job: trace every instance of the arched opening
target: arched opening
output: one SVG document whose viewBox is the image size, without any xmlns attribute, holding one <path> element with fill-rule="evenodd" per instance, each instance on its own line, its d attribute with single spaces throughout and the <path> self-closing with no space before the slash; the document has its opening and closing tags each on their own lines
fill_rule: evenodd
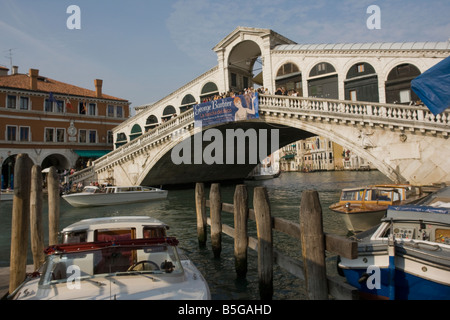
<svg viewBox="0 0 450 320">
<path fill-rule="evenodd" d="M 1 189 L 14 189 L 14 169 L 17 155 L 11 155 L 3 161 L 2 165 L 1 176 Z"/>
<path fill-rule="evenodd" d="M 208 82 L 202 87 L 200 98 L 201 102 L 206 102 L 211 98 L 218 94 L 219 94 L 218 88 L 216 84 L 212 82 Z"/>
<path fill-rule="evenodd" d="M 176 109 L 171 105 L 167 106 L 166 106 L 163 112 L 162 118 L 162 122 L 168 121 L 169 120 L 174 116 L 176 116 Z"/>
<path fill-rule="evenodd" d="M 338 76 L 334 67 L 330 63 L 322 62 L 315 65 L 310 72 L 309 76 L 308 85 L 308 96 L 311 97 L 323 98 L 332 99 L 339 99 L 338 86 Z"/>
<path fill-rule="evenodd" d="M 43 170 L 52 166 L 56 168 L 58 171 L 62 172 L 62 171 L 70 169 L 70 165 L 69 162 L 65 156 L 58 154 L 52 154 L 48 156 L 42 161 L 41 167 L 42 169 Z"/>
<path fill-rule="evenodd" d="M 376 73 L 374 68 L 368 63 L 362 62 L 354 65 L 350 68 L 347 74 L 346 79 L 344 83 L 345 95 L 345 100 L 358 101 L 375 102 L 379 102 L 378 77 Z"/>
<path fill-rule="evenodd" d="M 258 71 L 254 63 L 260 60 L 261 66 L 262 64 L 260 57 L 261 55 L 261 48 L 254 42 L 246 39 L 234 47 L 231 52 L 228 59 L 229 81 L 229 90 L 238 93 L 246 88 L 253 87 L 255 83 L 263 86 L 262 79 L 262 73 L 255 75 L 254 73 Z"/>
<path fill-rule="evenodd" d="M 275 84 L 276 88 L 284 88 L 286 92 L 291 94 L 294 93 L 298 96 L 303 96 L 302 83 L 302 76 L 301 72 L 299 68 L 296 64 L 292 63 L 286 63 L 279 68 L 277 72 L 275 80 Z"/>
<path fill-rule="evenodd" d="M 402 64 L 393 68 L 390 72 L 388 76 L 387 80 L 385 84 L 386 98 L 386 103 L 393 103 L 410 104 L 415 101 L 419 100 L 418 96 L 411 89 L 411 81 L 419 75 L 421 74 L 420 70 L 412 64 Z"/>
<path fill-rule="evenodd" d="M 119 133 L 117 133 L 115 147 L 116 145 L 116 149 L 117 148 L 127 143 L 128 142 L 126 134 L 122 132 Z"/>
<path fill-rule="evenodd" d="M 151 115 L 147 118 L 146 122 L 145 129 L 146 132 L 158 126 L 158 120 L 156 116 L 152 115 Z"/>
<path fill-rule="evenodd" d="M 132 129 L 130 135 L 130 141 L 131 141 L 137 138 L 142 135 L 142 130 L 140 125 L 136 124 L 132 127 Z"/>
<path fill-rule="evenodd" d="M 191 94 L 187 94 L 182 100 L 180 107 L 180 113 L 182 113 L 188 110 L 193 107 L 193 105 L 197 104 L 196 100 L 195 99 Z"/>
</svg>

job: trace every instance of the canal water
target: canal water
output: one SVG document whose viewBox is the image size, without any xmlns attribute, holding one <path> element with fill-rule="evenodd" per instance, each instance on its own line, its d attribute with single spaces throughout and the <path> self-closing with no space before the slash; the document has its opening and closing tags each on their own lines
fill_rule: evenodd
<svg viewBox="0 0 450 320">
<path fill-rule="evenodd" d="M 194 188 L 181 190 L 170 190 L 166 200 L 145 203 L 89 208 L 73 208 L 62 199 L 60 207 L 60 229 L 82 219 L 107 216 L 130 215 L 148 215 L 163 221 L 170 226 L 169 235 L 177 237 L 180 242 L 179 247 L 185 251 L 203 274 L 209 284 L 212 298 L 218 300 L 259 300 L 258 284 L 257 253 L 249 248 L 248 255 L 248 271 L 246 279 L 237 279 L 234 267 L 233 239 L 226 235 L 222 235 L 222 250 L 220 259 L 214 258 L 211 248 L 209 228 L 208 226 L 208 240 L 206 248 L 199 248 L 197 237 Z M 272 216 L 283 218 L 299 223 L 299 213 L 301 194 L 303 190 L 318 190 L 323 212 L 324 232 L 346 236 L 347 231 L 341 217 L 328 209 L 329 205 L 339 200 L 340 189 L 370 184 L 391 182 L 384 175 L 377 171 L 337 171 L 335 172 L 315 172 L 311 173 L 289 172 L 282 173 L 277 179 L 245 182 L 248 187 L 249 197 L 249 206 L 252 207 L 253 187 L 258 186 L 265 186 L 268 192 L 271 208 Z M 274 300 L 294 299 L 301 300 L 306 299 L 302 281 L 275 265 L 274 270 Z M 0 203 L 0 267 L 9 266 L 10 252 L 11 224 L 12 201 Z M 301 248 L 299 242 L 290 237 L 275 231 L 273 236 L 275 248 L 292 257 L 301 259 Z M 222 202 L 233 203 L 235 185 L 221 185 Z M 336 257 L 330 255 L 327 259 L 328 272 L 336 272 Z M 223 213 L 222 222 L 233 227 L 233 214 Z M 256 227 L 254 221 L 249 221 L 249 235 L 256 238 Z M 44 198 L 43 218 L 47 221 L 47 202 Z M 32 264 L 31 254 L 29 249 L 29 264 Z M 208 185 L 205 190 L 208 199 L 209 191 Z M 48 232 L 45 226 L 44 231 L 47 238 Z"/>
</svg>

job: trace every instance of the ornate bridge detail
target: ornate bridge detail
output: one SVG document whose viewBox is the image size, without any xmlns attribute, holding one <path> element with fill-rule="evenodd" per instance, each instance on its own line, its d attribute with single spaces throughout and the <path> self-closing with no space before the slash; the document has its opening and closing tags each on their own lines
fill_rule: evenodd
<svg viewBox="0 0 450 320">
<path fill-rule="evenodd" d="M 448 140 L 450 129 L 450 110 L 435 116 L 425 107 L 362 102 L 270 95 L 259 95 L 260 120 L 248 121 L 246 125 L 261 124 L 286 126 L 313 135 L 321 135 L 349 149 L 370 162 L 394 182 L 409 182 L 413 184 L 426 184 L 450 181 L 450 144 Z M 97 160 L 89 170 L 95 172 L 99 181 L 106 181 L 110 180 L 116 184 L 142 184 L 146 182 L 146 177 L 158 161 L 171 160 L 167 156 L 175 145 L 200 130 L 194 127 L 194 116 L 191 109 L 117 149 Z M 193 176 L 191 181 L 195 183 L 197 177 Z M 233 170 L 232 164 L 226 170 Z"/>
</svg>

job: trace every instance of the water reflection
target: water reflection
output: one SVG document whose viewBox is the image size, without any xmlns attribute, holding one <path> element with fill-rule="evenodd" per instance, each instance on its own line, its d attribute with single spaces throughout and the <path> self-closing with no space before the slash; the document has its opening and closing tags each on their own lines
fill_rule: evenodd
<svg viewBox="0 0 450 320">
<path fill-rule="evenodd" d="M 197 238 L 194 189 L 170 190 L 167 199 L 144 203 L 91 208 L 74 208 L 61 200 L 60 229 L 74 222 L 87 218 L 124 215 L 149 215 L 170 225 L 169 235 L 178 237 L 181 247 L 191 258 L 208 281 L 213 299 L 259 299 L 258 286 L 257 255 L 253 250 L 248 250 L 248 271 L 246 279 L 238 279 L 234 270 L 233 239 L 225 235 L 221 236 L 223 241 L 221 259 L 214 259 L 209 238 L 206 248 L 199 248 Z M 318 190 L 322 207 L 325 232 L 341 235 L 347 234 L 344 223 L 339 215 L 329 210 L 328 206 L 337 201 L 342 188 L 389 182 L 387 178 L 377 171 L 364 172 L 282 173 L 278 179 L 245 182 L 248 187 L 249 206 L 252 207 L 254 186 L 265 186 L 268 192 L 273 216 L 284 218 L 298 223 L 301 194 L 302 190 Z M 300 287 L 301 281 L 275 265 L 274 272 L 274 299 L 305 299 L 305 294 Z M 0 267 L 8 266 L 10 257 L 11 218 L 12 202 L 0 202 Z M 301 255 L 299 242 L 279 232 L 274 232 L 274 242 L 277 249 L 299 259 Z M 235 187 L 231 185 L 221 185 L 222 202 L 232 203 Z M 233 215 L 225 212 L 221 221 L 233 226 Z M 256 237 L 256 228 L 254 222 L 249 222 L 249 234 Z M 46 198 L 43 207 L 43 221 L 48 219 Z M 48 230 L 45 224 L 44 231 L 46 242 L 48 238 Z M 334 268 L 333 261 L 329 260 L 330 268 Z M 32 263 L 30 248 L 29 250 L 29 263 Z M 209 195 L 209 188 L 205 187 L 205 193 Z"/>
</svg>

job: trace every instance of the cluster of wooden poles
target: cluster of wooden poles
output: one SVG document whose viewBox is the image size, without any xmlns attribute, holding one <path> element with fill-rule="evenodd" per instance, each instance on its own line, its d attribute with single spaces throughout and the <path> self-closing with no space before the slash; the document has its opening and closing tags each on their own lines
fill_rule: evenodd
<svg viewBox="0 0 450 320">
<path fill-rule="evenodd" d="M 306 290 L 309 300 L 325 300 L 332 296 L 336 299 L 346 299 L 350 300 L 359 299 L 356 289 L 341 281 L 328 277 L 326 271 L 326 251 L 338 254 L 353 259 L 357 257 L 357 243 L 346 238 L 335 235 L 324 233 L 322 221 L 322 211 L 318 192 L 313 190 L 303 191 L 300 205 L 299 224 L 280 218 L 272 217 L 268 195 L 265 187 L 255 187 L 253 197 L 253 209 L 248 208 L 248 194 L 246 185 L 237 185 L 234 194 L 233 204 L 222 203 L 219 183 L 211 184 L 209 196 L 209 200 L 206 200 L 204 183 L 196 183 L 195 197 L 197 220 L 197 230 L 199 245 L 205 247 L 207 240 L 207 224 L 210 225 L 212 251 L 216 258 L 220 257 L 221 250 L 222 232 L 234 238 L 235 271 L 239 277 L 245 277 L 247 272 L 247 247 L 256 250 L 258 254 L 258 265 L 259 291 L 261 299 L 272 299 L 273 293 L 273 266 L 274 262 L 296 276 L 305 281 Z M 302 262 L 286 256 L 274 248 L 272 233 L 273 229 L 284 233 L 301 241 Z M 234 228 L 222 223 L 221 216 L 222 212 L 234 213 Z M 248 219 L 256 220 L 257 239 L 248 236 Z M 206 207 L 210 208 L 210 219 L 206 213 Z"/>
<path fill-rule="evenodd" d="M 28 244 L 30 241 L 32 252 L 34 269 L 38 270 L 43 263 L 45 258 L 44 253 L 44 237 L 42 215 L 43 193 L 43 181 L 41 169 L 40 165 L 34 165 L 28 154 L 19 154 L 16 159 L 14 173 L 15 181 L 12 214 L 11 239 L 10 266 L 9 293 L 11 293 L 26 279 L 26 273 Z M 49 239 L 49 244 L 54 244 L 58 243 L 60 205 L 60 196 L 59 179 L 55 167 L 50 167 L 47 180 L 48 191 Z"/>
</svg>

